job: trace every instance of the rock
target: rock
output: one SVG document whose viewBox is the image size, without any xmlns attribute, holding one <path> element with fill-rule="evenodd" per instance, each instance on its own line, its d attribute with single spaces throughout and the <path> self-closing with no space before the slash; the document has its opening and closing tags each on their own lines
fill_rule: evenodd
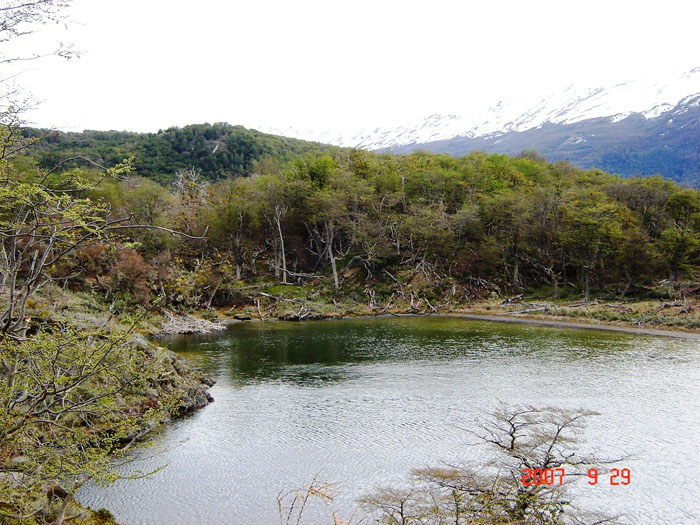
<svg viewBox="0 0 700 525">
<path fill-rule="evenodd" d="M 198 377 L 199 382 L 204 385 L 211 387 L 212 386 L 216 383 L 216 381 L 206 376 L 199 374 Z"/>
<path fill-rule="evenodd" d="M 176 314 L 163 309 L 163 312 L 169 320 L 161 324 L 161 335 L 192 334 L 209 333 L 214 331 L 225 330 L 225 326 L 207 320 L 184 314 Z"/>
<path fill-rule="evenodd" d="M 58 485 L 54 485 L 47 490 L 46 494 L 47 498 L 51 499 L 56 498 L 60 499 L 64 499 L 70 495 L 65 489 Z"/>
<path fill-rule="evenodd" d="M 215 385 L 215 381 L 205 375 L 202 371 L 195 368 L 184 358 L 168 349 L 160 347 L 151 343 L 146 343 L 150 354 L 161 363 L 161 370 L 156 384 L 144 392 L 144 397 L 151 399 L 158 399 L 161 394 L 173 394 L 182 402 L 177 411 L 180 415 L 202 408 L 215 399 L 206 390 L 211 386 Z"/>
<path fill-rule="evenodd" d="M 182 404 L 180 407 L 180 413 L 185 414 L 204 407 L 215 399 L 206 391 L 202 387 L 190 386 L 183 391 Z"/>
</svg>

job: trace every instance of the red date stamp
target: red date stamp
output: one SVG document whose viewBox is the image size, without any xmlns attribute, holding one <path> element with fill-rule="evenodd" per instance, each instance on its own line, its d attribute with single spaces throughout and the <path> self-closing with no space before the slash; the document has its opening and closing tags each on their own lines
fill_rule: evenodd
<svg viewBox="0 0 700 525">
<path fill-rule="evenodd" d="M 565 469 L 561 468 L 547 469 L 531 469 L 527 468 L 522 470 L 522 477 L 521 482 L 523 486 L 556 485 L 564 485 Z M 608 479 L 611 486 L 624 485 L 629 485 L 631 482 L 631 473 L 629 468 L 611 468 Z M 592 468 L 587 471 L 588 485 L 597 485 L 604 476 L 600 475 L 597 469 Z"/>
</svg>

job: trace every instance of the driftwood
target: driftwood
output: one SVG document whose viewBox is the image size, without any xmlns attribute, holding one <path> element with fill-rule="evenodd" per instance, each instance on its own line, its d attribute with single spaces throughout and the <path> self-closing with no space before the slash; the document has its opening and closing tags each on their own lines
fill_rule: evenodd
<svg viewBox="0 0 700 525">
<path fill-rule="evenodd" d="M 260 296 L 268 298 L 273 299 L 280 302 L 288 302 L 305 305 L 324 306 L 320 304 L 305 300 L 290 298 L 281 297 L 268 294 L 264 292 L 258 292 L 258 296 Z"/>
<path fill-rule="evenodd" d="M 633 311 L 629 307 L 625 306 L 623 302 L 618 304 L 607 304 L 603 305 L 604 307 L 613 309 L 617 310 L 621 313 L 630 313 Z"/>
<path fill-rule="evenodd" d="M 279 266 L 273 266 L 273 268 L 285 273 L 287 275 L 293 277 L 309 278 L 311 279 L 324 277 L 321 275 L 305 273 L 295 272 L 285 269 Z M 282 282 L 277 284 L 286 285 L 294 285 L 294 283 Z"/>
<path fill-rule="evenodd" d="M 398 284 L 400 291 L 401 297 L 405 298 L 403 287 L 400 281 L 389 272 L 385 269 L 383 271 L 396 283 Z"/>
<path fill-rule="evenodd" d="M 594 301 L 579 301 L 564 303 L 560 303 L 560 306 L 574 307 L 598 305 L 600 303 L 596 300 L 592 300 Z"/>
<path fill-rule="evenodd" d="M 381 309 L 380 313 L 384 313 L 391 307 L 392 303 L 393 303 L 391 297 L 387 304 L 383 309 Z"/>
<path fill-rule="evenodd" d="M 548 306 L 544 305 L 543 306 L 539 306 L 535 308 L 530 309 L 511 312 L 508 312 L 505 314 L 512 315 L 529 313 L 538 312 L 543 312 L 545 313 L 549 311 L 549 310 Z"/>
<path fill-rule="evenodd" d="M 167 321 L 161 324 L 161 334 L 180 334 L 207 333 L 218 330 L 224 330 L 225 327 L 207 320 L 184 314 L 176 314 L 164 309 L 162 311 L 167 318 Z"/>
<path fill-rule="evenodd" d="M 657 313 L 663 310 L 668 308 L 684 306 L 683 304 L 676 301 L 677 302 L 671 303 L 664 303 L 655 309 L 654 308 L 654 313 Z"/>
<path fill-rule="evenodd" d="M 519 302 L 523 299 L 523 294 L 521 294 L 508 298 L 503 299 L 500 303 L 501 304 L 507 304 L 512 303 Z"/>
<path fill-rule="evenodd" d="M 407 313 L 411 313 L 420 312 L 420 311 L 415 301 L 416 297 L 414 296 L 413 292 L 410 292 L 410 304 L 409 309 L 405 312 Z M 423 300 L 418 298 L 419 302 Z"/>
<path fill-rule="evenodd" d="M 438 310 L 430 304 L 430 303 L 427 298 L 424 298 L 424 300 L 429 308 L 435 313 L 438 313 Z"/>
<path fill-rule="evenodd" d="M 307 317 L 311 313 L 310 309 L 304 306 L 302 306 L 296 314 L 290 315 L 285 317 L 284 319 L 291 321 L 298 321 L 302 320 Z"/>
<path fill-rule="evenodd" d="M 681 313 L 691 313 L 693 310 L 693 304 L 692 300 L 688 300 L 687 298 L 684 298 L 684 304 L 683 308 L 678 312 Z"/>
<path fill-rule="evenodd" d="M 369 296 L 368 308 L 374 309 L 376 308 L 375 295 L 375 291 L 371 289 L 367 288 L 365 291 Z"/>
</svg>

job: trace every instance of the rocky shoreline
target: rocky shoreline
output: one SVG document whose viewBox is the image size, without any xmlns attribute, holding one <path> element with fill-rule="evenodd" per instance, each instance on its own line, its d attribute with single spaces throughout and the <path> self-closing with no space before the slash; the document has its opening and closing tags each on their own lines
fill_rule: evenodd
<svg viewBox="0 0 700 525">
<path fill-rule="evenodd" d="M 183 415 L 204 407 L 215 400 L 207 390 L 216 383 L 201 371 L 195 368 L 184 358 L 172 351 L 137 337 L 133 343 L 145 349 L 152 358 L 159 363 L 162 370 L 159 376 L 157 385 L 153 385 L 153 389 L 145 394 L 154 397 L 174 394 L 181 403 L 175 415 Z"/>
<path fill-rule="evenodd" d="M 235 312 L 228 311 L 215 322 L 183 314 L 178 315 L 170 314 L 172 321 L 163 324 L 164 328 L 162 335 L 209 333 L 226 329 L 226 325 L 239 322 L 297 321 L 330 320 L 365 318 L 424 316 L 443 316 L 497 322 L 530 324 L 566 328 L 576 328 L 613 331 L 633 334 L 680 338 L 700 341 L 700 329 L 691 325 L 687 326 L 659 322 L 667 319 L 648 319 L 642 322 L 620 316 L 606 316 L 602 319 L 587 307 L 566 311 L 555 311 L 560 306 L 555 303 L 549 304 L 549 308 L 529 310 L 520 310 L 517 304 L 490 304 L 483 302 L 460 308 L 436 308 L 420 310 L 408 308 L 374 309 L 368 308 L 364 305 L 357 305 L 356 309 L 351 308 L 332 311 L 319 311 L 305 310 L 300 316 L 298 312 L 272 312 L 268 309 L 268 316 L 262 317 L 243 309 Z M 647 305 L 639 311 L 640 316 L 676 305 L 663 304 L 652 308 Z M 591 308 L 619 308 L 619 305 L 595 304 Z M 641 304 L 630 302 L 630 307 Z M 676 315 L 674 319 L 680 319 L 681 315 Z M 629 307 L 625 307 L 627 311 L 632 311 Z"/>
<path fill-rule="evenodd" d="M 177 314 L 163 309 L 163 313 L 168 319 L 161 324 L 161 330 L 158 336 L 185 334 L 199 334 L 208 333 L 225 330 L 225 326 L 220 323 L 215 323 L 211 321 L 186 314 Z"/>
</svg>

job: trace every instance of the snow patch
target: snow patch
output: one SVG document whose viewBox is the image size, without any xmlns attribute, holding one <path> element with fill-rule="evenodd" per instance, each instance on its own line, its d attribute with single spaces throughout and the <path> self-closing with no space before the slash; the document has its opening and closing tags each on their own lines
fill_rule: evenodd
<svg viewBox="0 0 700 525">
<path fill-rule="evenodd" d="M 611 117 L 610 120 L 611 123 L 615 123 L 623 120 L 628 117 L 631 113 L 627 112 L 623 112 L 625 113 L 620 113 Z"/>
<path fill-rule="evenodd" d="M 370 149 L 389 149 L 393 147 L 452 139 L 456 137 L 489 137 L 511 131 L 519 132 L 548 125 L 569 124 L 595 118 L 605 118 L 612 122 L 618 122 L 633 114 L 638 114 L 647 119 L 656 118 L 676 108 L 675 115 L 691 107 L 700 105 L 700 66 L 682 74 L 666 78 L 652 80 L 639 80 L 592 88 L 581 88 L 573 85 L 544 97 L 540 96 L 532 99 L 501 101 L 490 107 L 472 108 L 466 113 L 434 114 L 422 119 L 397 126 L 373 126 L 365 130 L 343 131 L 314 131 L 291 128 L 280 130 L 260 126 L 258 130 L 347 147 L 360 147 Z"/>
<path fill-rule="evenodd" d="M 561 144 L 564 145 L 574 145 L 586 142 L 586 140 L 581 134 L 577 134 L 570 137 L 565 141 Z"/>
</svg>

